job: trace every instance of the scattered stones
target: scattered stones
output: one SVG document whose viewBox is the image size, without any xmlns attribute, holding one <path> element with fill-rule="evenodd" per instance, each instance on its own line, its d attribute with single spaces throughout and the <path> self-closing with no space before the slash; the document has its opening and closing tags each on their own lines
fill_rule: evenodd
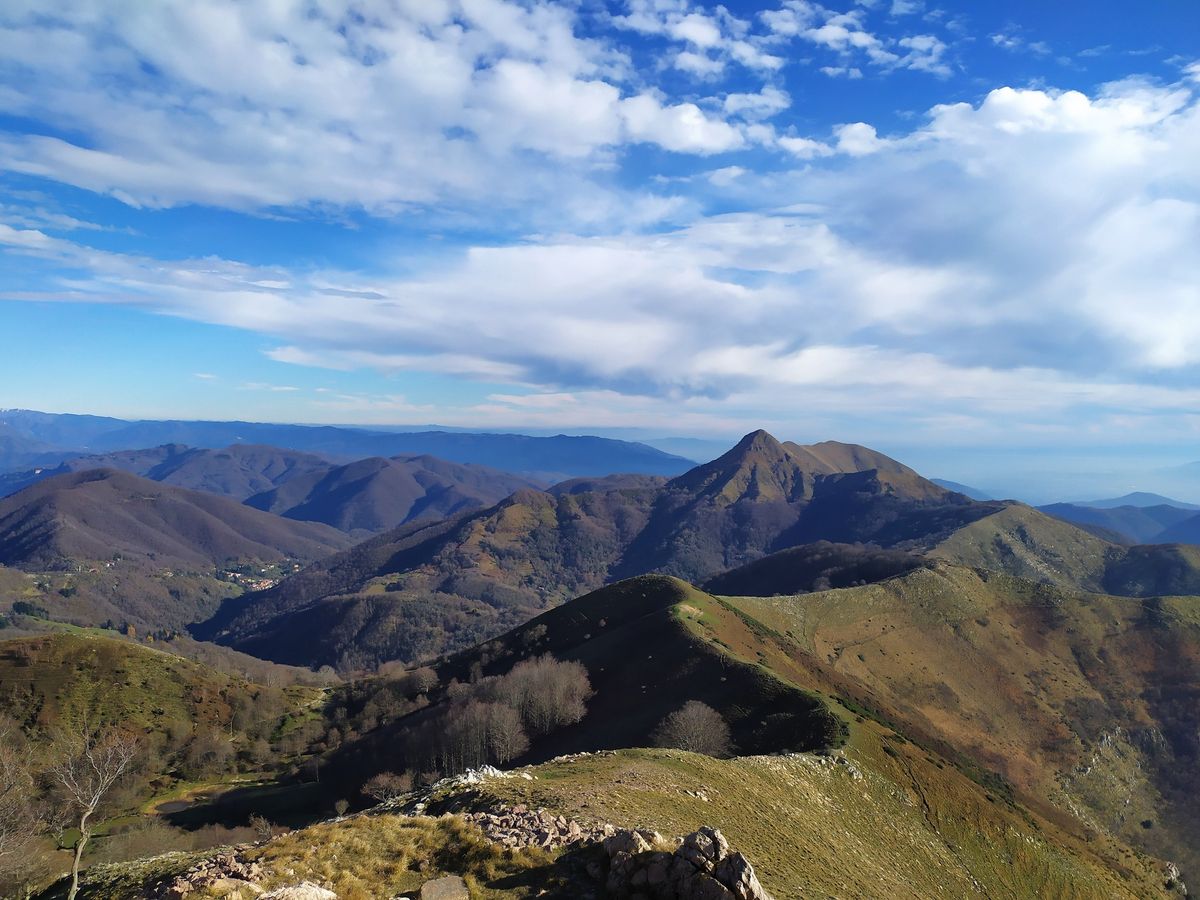
<svg viewBox="0 0 1200 900">
<path fill-rule="evenodd" d="M 278 888 L 262 895 L 261 900 L 337 900 L 337 896 L 334 892 L 306 881 L 297 885 Z"/>
<path fill-rule="evenodd" d="M 549 850 L 554 850 L 585 841 L 600 841 L 616 832 L 611 825 L 587 826 L 563 816 L 550 813 L 543 809 L 531 811 L 522 803 L 510 808 L 484 812 L 464 813 L 463 817 L 477 825 L 489 839 L 505 847 L 514 848 L 537 847 Z"/>
<path fill-rule="evenodd" d="M 206 896 L 221 898 L 225 900 L 251 900 L 263 894 L 263 889 L 256 884 L 264 875 L 259 863 L 243 861 L 238 854 L 242 847 L 224 851 L 203 861 L 183 875 L 177 877 L 168 883 L 158 892 L 158 896 L 172 900 L 181 900 L 201 890 Z"/>
<path fill-rule="evenodd" d="M 445 876 L 425 883 L 420 890 L 420 900 L 470 900 L 470 895 L 465 881 L 460 876 Z"/>
</svg>

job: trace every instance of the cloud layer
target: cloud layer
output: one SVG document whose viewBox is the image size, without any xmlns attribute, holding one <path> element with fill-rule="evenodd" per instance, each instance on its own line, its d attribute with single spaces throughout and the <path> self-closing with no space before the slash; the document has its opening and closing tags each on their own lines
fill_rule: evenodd
<svg viewBox="0 0 1200 900">
<path fill-rule="evenodd" d="M 974 102 L 938 105 L 901 132 L 851 118 L 807 133 L 784 123 L 794 99 L 775 77 L 797 52 L 824 54 L 810 64 L 832 77 L 888 77 L 904 68 L 936 82 L 953 70 L 946 37 L 925 33 L 919 3 L 893 2 L 888 11 L 914 29 L 881 35 L 861 7 L 846 12 L 796 0 L 747 18 L 671 0 L 637 0 L 608 16 L 615 34 L 647 37 L 663 50 L 658 69 L 646 67 L 620 39 L 586 30 L 573 6 L 479 0 L 397 2 L 385 17 L 351 5 L 229 4 L 206 0 L 188 4 L 74 4 L 68 12 L 8 4 L 0 31 L 0 110 L 60 126 L 0 133 L 0 166 L 152 207 L 196 203 L 250 212 L 353 209 L 393 218 L 418 208 L 456 211 L 499 237 L 448 247 L 437 260 L 383 257 L 373 271 L 286 269 L 221 258 L 165 259 L 95 248 L 78 236 L 87 225 L 30 205 L 0 209 L 0 247 L 40 269 L 38 282 L 7 290 L 8 298 L 118 304 L 269 335 L 276 361 L 332 369 L 441 373 L 501 386 L 463 419 L 594 425 L 672 419 L 681 427 L 715 430 L 805 416 L 907 423 L 947 438 L 962 433 L 1005 440 L 1077 439 L 1080 425 L 1131 437 L 1151 423 L 1181 438 L 1195 435 L 1200 348 L 1200 116 L 1194 67 L 1175 85 L 1129 78 L 1090 92 L 999 86 Z M 688 158 L 685 172 L 633 178 L 622 162 L 633 152 Z M 425 410 L 405 399 L 334 397 L 349 412 Z M 507 209 L 546 209 L 542 230 L 513 239 Z"/>
</svg>

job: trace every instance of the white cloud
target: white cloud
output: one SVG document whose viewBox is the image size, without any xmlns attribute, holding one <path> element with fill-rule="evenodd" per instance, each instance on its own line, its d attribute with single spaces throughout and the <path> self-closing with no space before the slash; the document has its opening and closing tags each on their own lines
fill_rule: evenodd
<svg viewBox="0 0 1200 900">
<path fill-rule="evenodd" d="M 732 93 L 725 96 L 722 106 L 727 115 L 756 120 L 770 118 L 789 108 L 792 100 L 786 91 L 767 85 L 759 93 Z"/>
<path fill-rule="evenodd" d="M 862 70 L 857 67 L 833 66 L 824 66 L 819 69 L 822 73 L 830 77 L 845 77 L 852 80 L 861 79 L 863 76 Z"/>
<path fill-rule="evenodd" d="M 1010 438 L 1061 434 L 1077 440 L 1081 417 L 1119 429 L 1143 429 L 1147 416 L 1180 415 L 1200 404 L 1200 256 L 1200 108 L 1195 87 L 1126 79 L 1092 94 L 1001 87 L 979 102 L 938 105 L 912 131 L 881 136 L 865 121 L 835 130 L 835 147 L 797 135 L 773 137 L 771 143 L 807 162 L 783 174 L 718 163 L 694 181 L 736 186 L 738 202 L 754 212 L 705 216 L 690 207 L 684 224 L 644 234 L 630 229 L 602 238 L 559 233 L 447 253 L 435 266 L 396 260 L 397 274 L 295 271 L 218 259 L 162 260 L 98 250 L 19 223 L 0 224 L 0 244 L 25 267 L 45 266 L 44 291 L 8 291 L 6 298 L 122 304 L 268 335 L 278 362 L 335 368 L 438 372 L 511 385 L 470 414 L 584 417 L 615 422 L 625 413 L 646 422 L 684 408 L 697 424 L 746 417 L 769 423 L 793 414 L 797 403 L 821 416 L 860 415 L 876 422 L 928 420 L 938 429 L 967 418 L 1002 422 Z M 649 140 L 703 154 L 744 145 L 749 133 L 708 111 L 645 93 L 602 102 L 626 140 Z M 533 131 L 515 140 L 554 141 Z M 838 151 L 831 165 L 812 162 Z"/>
<path fill-rule="evenodd" d="M 621 101 L 621 113 L 629 139 L 636 142 L 654 143 L 668 150 L 701 154 L 712 154 L 736 149 L 745 143 L 741 131 L 722 120 L 709 116 L 692 103 L 684 103 L 671 106 L 663 106 L 658 99 L 647 93 Z"/>
<path fill-rule="evenodd" d="M 689 50 L 678 52 L 674 57 L 673 62 L 674 67 L 700 78 L 714 77 L 721 74 L 726 69 L 723 59 L 711 57 L 704 53 L 699 53 Z"/>
<path fill-rule="evenodd" d="M 899 66 L 919 71 L 923 71 L 943 77 L 947 77 L 953 72 L 944 59 L 945 54 L 948 49 L 947 45 L 935 36 L 929 35 L 915 35 L 899 39 L 898 44 L 909 52 L 899 60 Z"/>
<path fill-rule="evenodd" d="M 720 44 L 722 40 L 722 33 L 720 28 L 711 18 L 699 13 L 689 13 L 671 21 L 667 24 L 666 29 L 669 35 L 678 40 L 682 40 L 702 48 L 712 48 Z"/>
<path fill-rule="evenodd" d="M 652 90 L 634 75 L 627 55 L 610 40 L 580 36 L 577 9 L 560 3 L 489 0 L 402 3 L 385 14 L 367 15 L 349 0 L 316 4 L 239 4 L 213 0 L 142 5 L 119 13 L 104 5 L 50 0 L 46 4 L 6 6 L 0 13 L 0 80 L 11 87 L 0 92 L 0 112 L 49 123 L 28 133 L 0 132 L 0 170 L 50 178 L 149 208 L 195 203 L 249 210 L 308 206 L 360 207 L 382 216 L 420 205 L 450 213 L 486 194 L 492 208 L 527 209 L 529 197 L 548 191 L 573 200 L 561 209 L 625 206 L 635 201 L 589 175 L 629 143 L 662 140 L 669 151 L 706 153 L 738 143 L 710 112 L 697 124 L 696 105 L 663 96 L 650 105 L 642 98 Z M 675 23 L 694 47 L 706 47 L 732 25 L 689 13 Z"/>
<path fill-rule="evenodd" d="M 719 187 L 729 186 L 746 174 L 748 170 L 739 166 L 728 166 L 709 172 L 706 176 L 709 182 Z"/>
<path fill-rule="evenodd" d="M 866 123 L 860 122 L 840 125 L 833 129 L 837 140 L 837 151 L 853 156 L 864 156 L 875 153 L 887 146 L 887 141 L 878 137 L 874 127 Z"/>
<path fill-rule="evenodd" d="M 777 139 L 778 145 L 788 152 L 800 159 L 811 159 L 831 155 L 834 151 L 830 146 L 820 141 L 808 138 L 791 136 L 784 136 Z"/>
</svg>

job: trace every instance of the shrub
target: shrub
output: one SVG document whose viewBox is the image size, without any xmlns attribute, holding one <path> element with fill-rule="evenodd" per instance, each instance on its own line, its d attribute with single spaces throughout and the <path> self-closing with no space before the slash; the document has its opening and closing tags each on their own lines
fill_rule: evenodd
<svg viewBox="0 0 1200 900">
<path fill-rule="evenodd" d="M 731 741 L 729 727 L 719 712 L 700 701 L 693 700 L 687 702 L 680 708 L 663 719 L 653 735 L 656 746 L 674 748 L 714 756 L 728 756 L 731 751 Z"/>
</svg>

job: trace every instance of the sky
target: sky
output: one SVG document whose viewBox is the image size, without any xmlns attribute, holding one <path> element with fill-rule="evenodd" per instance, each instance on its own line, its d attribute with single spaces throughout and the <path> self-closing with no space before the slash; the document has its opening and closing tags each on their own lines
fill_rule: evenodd
<svg viewBox="0 0 1200 900">
<path fill-rule="evenodd" d="M 1174 487 L 1165 473 L 1200 456 L 1200 4 L 1187 0 L 977 4 L 911 0 L 707 4 L 682 0 L 381 0 L 89 2 L 5 0 L 0 22 L 0 406 L 126 416 L 374 424 L 433 423 L 470 428 L 698 437 L 716 446 L 758 426 L 795 441 L 838 439 L 874 445 L 942 477 L 1058 497 L 1091 487 Z"/>
</svg>

